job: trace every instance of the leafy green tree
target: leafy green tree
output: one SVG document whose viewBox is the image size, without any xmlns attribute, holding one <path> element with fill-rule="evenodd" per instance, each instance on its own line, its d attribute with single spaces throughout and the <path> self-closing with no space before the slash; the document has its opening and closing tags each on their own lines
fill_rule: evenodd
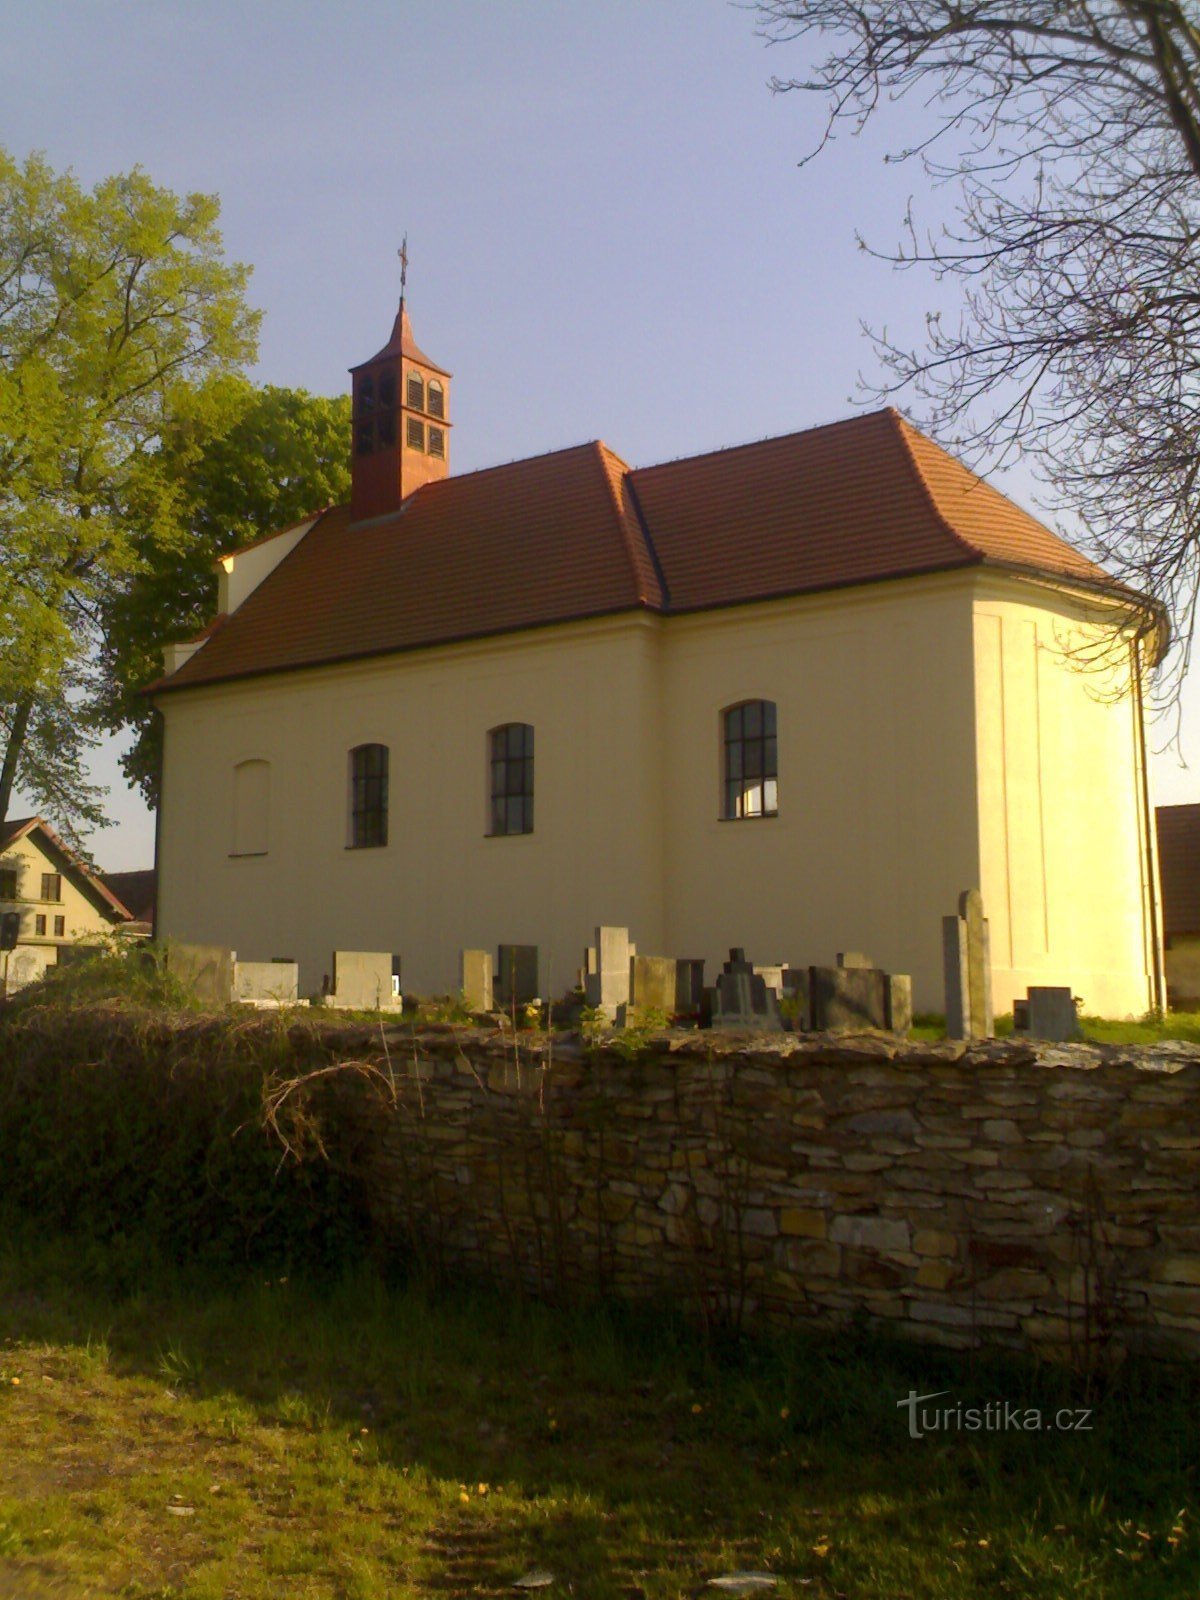
<svg viewBox="0 0 1200 1600">
<path fill-rule="evenodd" d="M 122 759 L 122 768 L 151 804 L 157 804 L 160 743 L 159 723 L 139 690 L 161 673 L 163 644 L 196 635 L 214 616 L 217 608 L 217 560 L 221 555 L 296 522 L 325 505 L 347 499 L 350 488 L 350 404 L 347 396 L 330 399 L 280 387 L 255 388 L 241 380 L 224 381 L 218 404 L 228 420 L 223 430 L 197 443 L 187 423 L 165 438 L 155 469 L 167 472 L 175 488 L 179 516 L 189 532 L 186 543 L 164 547 L 150 524 L 135 539 L 139 570 L 105 607 L 103 719 L 112 731 L 133 725 L 135 740 Z"/>
<path fill-rule="evenodd" d="M 17 785 L 71 837 L 102 821 L 97 790 L 83 781 L 83 763 L 96 729 L 102 631 L 106 608 L 147 558 L 186 544 L 177 461 L 161 448 L 169 434 L 190 438 L 195 449 L 221 421 L 229 386 L 212 380 L 236 372 L 255 355 L 258 315 L 245 304 L 248 268 L 224 260 L 215 196 L 180 196 L 153 184 L 140 168 L 84 189 L 70 172 L 56 174 L 38 154 L 20 164 L 0 148 L 0 825 Z"/>
</svg>

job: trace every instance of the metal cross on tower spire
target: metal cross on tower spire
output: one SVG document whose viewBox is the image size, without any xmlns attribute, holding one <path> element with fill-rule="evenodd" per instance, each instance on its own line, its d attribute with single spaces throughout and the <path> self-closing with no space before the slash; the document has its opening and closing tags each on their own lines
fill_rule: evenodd
<svg viewBox="0 0 1200 1600">
<path fill-rule="evenodd" d="M 402 306 L 405 299 L 408 258 L 407 249 L 407 233 L 404 234 L 401 246 L 397 252 L 398 257 L 401 263 L 400 296 Z"/>
</svg>

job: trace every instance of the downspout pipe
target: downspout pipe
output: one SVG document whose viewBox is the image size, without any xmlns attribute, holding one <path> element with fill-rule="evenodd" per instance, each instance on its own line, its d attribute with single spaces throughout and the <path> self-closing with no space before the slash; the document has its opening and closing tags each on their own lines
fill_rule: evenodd
<svg viewBox="0 0 1200 1600">
<path fill-rule="evenodd" d="M 1165 1012 L 1162 954 L 1159 926 L 1158 888 L 1154 868 L 1155 856 L 1153 831 L 1154 821 L 1150 796 L 1144 706 L 1142 660 L 1142 641 L 1155 625 L 1150 619 L 1138 629 L 1131 644 L 1133 667 L 1137 737 L 1144 824 L 1144 843 L 1152 960 L 1152 990 L 1155 1009 L 1160 1013 Z"/>
</svg>

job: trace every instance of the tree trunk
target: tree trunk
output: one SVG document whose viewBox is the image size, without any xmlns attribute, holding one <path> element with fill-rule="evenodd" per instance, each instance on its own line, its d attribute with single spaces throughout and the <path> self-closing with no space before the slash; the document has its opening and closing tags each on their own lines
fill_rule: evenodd
<svg viewBox="0 0 1200 1600">
<path fill-rule="evenodd" d="M 3 762 L 0 768 L 0 836 L 6 823 L 21 752 L 23 748 L 34 704 L 33 696 L 28 694 L 19 698 L 16 702 Z"/>
</svg>

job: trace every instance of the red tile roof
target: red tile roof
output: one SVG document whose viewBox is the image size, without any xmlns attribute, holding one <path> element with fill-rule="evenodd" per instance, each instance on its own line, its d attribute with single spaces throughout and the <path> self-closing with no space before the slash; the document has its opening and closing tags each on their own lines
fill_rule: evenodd
<svg viewBox="0 0 1200 1600">
<path fill-rule="evenodd" d="M 1156 817 L 1164 932 L 1167 936 L 1200 933 L 1200 803 L 1156 807 Z"/>
<path fill-rule="evenodd" d="M 347 506 L 330 509 L 197 652 L 155 691 L 426 646 L 636 609 L 672 614 L 989 563 L 1017 567 L 1088 585 L 1111 585 L 1107 574 L 911 427 L 890 409 L 807 431 L 634 471 L 602 444 L 594 443 L 424 485 L 393 516 L 351 525 Z"/>
</svg>

